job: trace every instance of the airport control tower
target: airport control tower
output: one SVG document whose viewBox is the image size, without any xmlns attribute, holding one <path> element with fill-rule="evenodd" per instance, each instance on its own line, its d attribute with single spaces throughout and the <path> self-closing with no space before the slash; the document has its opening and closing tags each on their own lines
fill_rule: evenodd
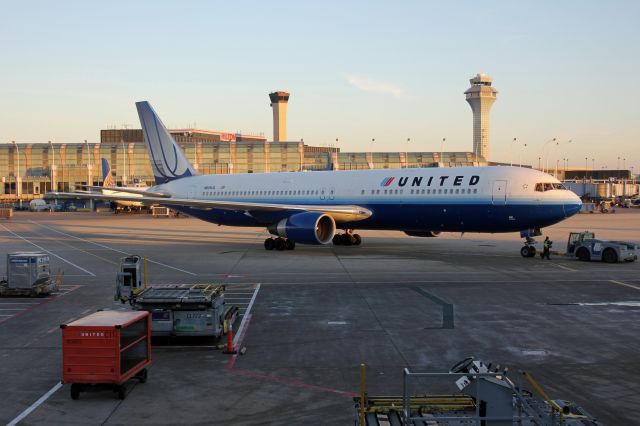
<svg viewBox="0 0 640 426">
<path fill-rule="evenodd" d="M 286 117 L 288 101 L 290 94 L 282 91 L 278 91 L 269 94 L 273 111 L 273 116 L 274 130 L 273 141 L 278 142 L 287 140 Z"/>
<path fill-rule="evenodd" d="M 470 105 L 473 113 L 473 151 L 476 156 L 480 156 L 489 162 L 489 112 L 496 99 L 497 90 L 492 87 L 492 78 L 484 73 L 481 73 L 470 79 L 471 87 L 465 91 L 466 99 Z"/>
</svg>

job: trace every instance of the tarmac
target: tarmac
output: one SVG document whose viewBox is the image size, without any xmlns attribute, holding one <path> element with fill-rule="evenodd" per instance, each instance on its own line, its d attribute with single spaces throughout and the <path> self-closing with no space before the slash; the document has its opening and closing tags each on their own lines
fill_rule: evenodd
<svg viewBox="0 0 640 426">
<path fill-rule="evenodd" d="M 640 425 L 640 262 L 615 264 L 585 263 L 553 254 L 550 261 L 519 256 L 522 241 L 517 234 L 444 234 L 437 238 L 412 238 L 398 232 L 362 232 L 362 246 L 297 246 L 294 251 L 265 251 L 262 244 L 268 233 L 262 229 L 220 227 L 190 218 L 155 218 L 145 215 L 115 215 L 108 213 L 40 213 L 16 212 L 12 220 L 0 221 L 0 258 L 11 252 L 41 250 L 51 253 L 52 270 L 64 270 L 64 284 L 59 293 L 44 298 L 0 299 L 0 423 L 32 425 L 152 425 L 197 424 L 236 425 L 353 424 L 356 417 L 352 398 L 359 392 L 359 364 L 366 364 L 368 394 L 401 395 L 403 370 L 444 372 L 467 355 L 510 368 L 511 375 L 526 369 L 552 397 L 575 401 L 606 425 Z M 174 341 L 153 347 L 153 361 L 146 384 L 130 382 L 124 401 L 109 391 L 82 393 L 79 400 L 71 400 L 68 385 L 61 385 L 61 325 L 100 309 L 127 309 L 113 299 L 118 260 L 129 253 L 148 257 L 149 284 L 221 282 L 227 285 L 229 302 L 239 305 L 243 316 L 236 324 L 236 346 L 247 348 L 245 355 L 226 355 L 209 342 Z M 553 250 L 563 253 L 569 231 L 593 230 L 602 239 L 630 240 L 640 244 L 640 210 L 619 209 L 615 214 L 581 214 L 542 231 L 554 241 Z M 6 274 L 5 261 L 0 260 L 0 277 Z M 427 384 L 419 393 L 431 392 Z"/>
</svg>

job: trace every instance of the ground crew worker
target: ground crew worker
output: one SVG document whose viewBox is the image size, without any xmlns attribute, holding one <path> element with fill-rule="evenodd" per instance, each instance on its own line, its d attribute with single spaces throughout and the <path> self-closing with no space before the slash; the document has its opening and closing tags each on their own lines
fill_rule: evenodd
<svg viewBox="0 0 640 426">
<path fill-rule="evenodd" d="M 541 254 L 541 259 L 545 260 L 543 259 L 546 257 L 549 261 L 550 259 L 550 250 L 552 243 L 552 242 L 547 235 L 543 243 L 543 251 Z"/>
</svg>

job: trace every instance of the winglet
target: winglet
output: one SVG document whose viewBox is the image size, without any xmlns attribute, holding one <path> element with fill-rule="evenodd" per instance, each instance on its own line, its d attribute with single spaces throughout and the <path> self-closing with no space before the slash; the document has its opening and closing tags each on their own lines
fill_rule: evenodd
<svg viewBox="0 0 640 426">
<path fill-rule="evenodd" d="M 138 113 L 142 127 L 145 144 L 147 148 L 152 165 L 152 168 L 155 178 L 157 184 L 165 183 L 173 180 L 198 174 L 190 163 L 182 150 L 177 144 L 151 106 L 148 101 L 136 102 Z"/>
</svg>

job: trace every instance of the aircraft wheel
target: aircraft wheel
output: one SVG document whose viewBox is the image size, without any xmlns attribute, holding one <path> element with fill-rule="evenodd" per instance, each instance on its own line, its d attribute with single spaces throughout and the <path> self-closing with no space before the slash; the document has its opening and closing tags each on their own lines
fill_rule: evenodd
<svg viewBox="0 0 640 426">
<path fill-rule="evenodd" d="M 148 376 L 148 372 L 146 368 L 143 368 L 136 376 L 137 379 L 138 377 L 139 382 L 142 383 L 146 383 Z"/>
<path fill-rule="evenodd" d="M 583 248 L 578 249 L 576 256 L 580 261 L 590 261 L 590 254 L 588 250 L 589 249 Z"/>
<path fill-rule="evenodd" d="M 535 257 L 536 253 L 536 251 L 535 247 L 531 246 L 529 246 L 528 249 L 528 257 Z"/>
<path fill-rule="evenodd" d="M 602 260 L 607 263 L 615 263 L 618 261 L 618 257 L 616 252 L 613 249 L 609 248 L 604 251 L 602 255 Z"/>
<path fill-rule="evenodd" d="M 521 256 L 527 258 L 525 257 L 529 257 L 529 247 L 527 246 L 523 246 L 520 251 Z"/>
<path fill-rule="evenodd" d="M 352 239 L 350 235 L 348 234 L 342 234 L 341 237 L 341 243 L 346 246 L 348 246 L 352 245 Z"/>
<path fill-rule="evenodd" d="M 80 389 L 80 385 L 78 384 L 72 383 L 71 386 L 70 392 L 71 396 L 72 399 L 75 400 L 79 399 Z"/>
<path fill-rule="evenodd" d="M 273 238 L 267 238 L 264 243 L 264 246 L 266 250 L 273 250 L 275 247 L 275 242 Z"/>
<path fill-rule="evenodd" d="M 282 238 L 276 238 L 275 241 L 275 249 L 279 251 L 285 250 L 286 248 L 286 243 L 284 239 Z"/>
<path fill-rule="evenodd" d="M 337 246 L 342 244 L 342 236 L 339 234 L 335 234 L 332 239 L 333 245 L 335 245 Z"/>
<path fill-rule="evenodd" d="M 118 399 L 123 400 L 125 399 L 126 395 L 126 388 L 124 384 L 118 386 L 116 391 L 118 396 Z"/>
<path fill-rule="evenodd" d="M 354 241 L 354 245 L 358 246 L 361 245 L 362 241 L 362 239 L 360 235 L 358 234 L 353 234 Z"/>
<path fill-rule="evenodd" d="M 288 239 L 285 240 L 286 250 L 294 250 L 295 248 L 295 241 Z"/>
</svg>

